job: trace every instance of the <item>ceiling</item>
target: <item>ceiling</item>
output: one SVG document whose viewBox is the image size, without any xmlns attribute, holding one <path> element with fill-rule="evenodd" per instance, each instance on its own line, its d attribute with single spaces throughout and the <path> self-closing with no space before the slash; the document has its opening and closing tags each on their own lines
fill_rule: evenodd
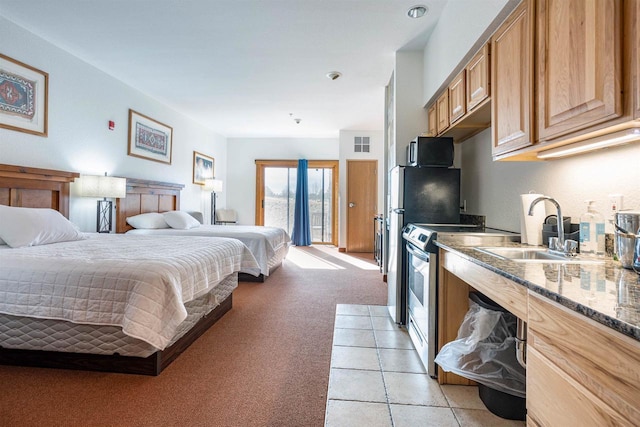
<svg viewBox="0 0 640 427">
<path fill-rule="evenodd" d="M 382 130 L 384 118 L 384 89 L 392 75 L 395 51 L 422 49 L 448 0 L 65 0 L 0 0 L 1 15 L 111 75 L 227 137 L 272 137 L 337 138 L 340 130 Z M 426 5 L 430 11 L 422 18 L 413 20 L 407 16 L 408 9 L 416 4 Z M 333 81 L 325 76 L 332 71 L 339 71 L 343 76 Z"/>
</svg>

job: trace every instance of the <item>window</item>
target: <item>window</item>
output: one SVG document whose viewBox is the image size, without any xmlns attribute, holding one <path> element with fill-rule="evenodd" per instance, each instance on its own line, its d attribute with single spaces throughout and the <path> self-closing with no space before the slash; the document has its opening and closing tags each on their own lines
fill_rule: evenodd
<svg viewBox="0 0 640 427">
<path fill-rule="evenodd" d="M 297 175 L 297 160 L 256 160 L 256 196 L 256 224 L 284 228 L 290 235 L 293 229 Z M 337 244 L 337 229 L 338 161 L 318 161 L 308 160 L 309 205 L 310 215 L 311 237 L 314 244 L 320 243 Z"/>
<path fill-rule="evenodd" d="M 370 152 L 370 137 L 360 137 L 356 136 L 358 137 L 354 137 L 354 152 Z"/>
</svg>

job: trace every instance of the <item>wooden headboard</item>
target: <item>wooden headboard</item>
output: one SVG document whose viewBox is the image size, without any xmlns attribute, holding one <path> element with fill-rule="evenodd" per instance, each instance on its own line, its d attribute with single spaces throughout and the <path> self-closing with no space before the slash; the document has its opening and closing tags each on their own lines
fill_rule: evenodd
<svg viewBox="0 0 640 427">
<path fill-rule="evenodd" d="M 0 164 L 0 204 L 17 207 L 48 208 L 55 209 L 62 213 L 65 217 L 69 218 L 69 205 L 70 183 L 79 177 L 79 173 L 2 164 Z"/>
<path fill-rule="evenodd" d="M 134 228 L 126 223 L 126 218 L 143 213 L 156 212 L 162 212 L 180 209 L 180 193 L 184 186 L 183 184 L 179 184 L 139 179 L 133 179 L 127 178 L 126 194 L 126 198 L 117 199 L 116 204 L 116 233 L 123 233 Z"/>
</svg>

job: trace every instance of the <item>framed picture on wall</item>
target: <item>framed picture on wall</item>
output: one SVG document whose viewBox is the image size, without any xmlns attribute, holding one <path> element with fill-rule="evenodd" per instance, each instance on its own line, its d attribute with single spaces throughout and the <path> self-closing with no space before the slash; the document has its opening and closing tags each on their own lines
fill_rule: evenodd
<svg viewBox="0 0 640 427">
<path fill-rule="evenodd" d="M 211 157 L 194 151 L 193 156 L 193 183 L 196 184 L 204 185 L 206 180 L 214 178 L 214 164 L 215 160 Z"/>
<path fill-rule="evenodd" d="M 130 109 L 129 112 L 129 134 L 128 155 L 147 159 L 163 163 L 171 164 L 172 158 L 172 127 L 164 124 Z"/>
<path fill-rule="evenodd" d="M 42 71 L 4 55 L 0 54 L 0 127 L 46 137 L 48 133 L 48 73 Z"/>
</svg>

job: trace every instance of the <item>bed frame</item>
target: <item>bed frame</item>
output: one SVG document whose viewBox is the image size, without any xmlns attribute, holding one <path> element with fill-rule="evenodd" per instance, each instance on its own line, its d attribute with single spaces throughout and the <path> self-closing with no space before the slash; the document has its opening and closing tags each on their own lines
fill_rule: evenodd
<svg viewBox="0 0 640 427">
<path fill-rule="evenodd" d="M 116 233 L 124 233 L 134 228 L 126 223 L 126 218 L 143 213 L 159 212 L 163 212 L 180 209 L 180 193 L 184 185 L 140 179 L 133 179 L 127 178 L 126 193 L 126 198 L 117 199 L 116 206 Z M 238 275 L 239 281 L 248 282 L 265 282 L 265 277 L 262 273 L 257 277 L 247 273 L 239 272 Z M 279 267 L 279 265 L 270 268 L 270 273 Z"/>
<path fill-rule="evenodd" d="M 9 365 L 100 371 L 150 375 L 157 375 L 174 360 L 213 324 L 232 308 L 232 294 L 200 321 L 172 345 L 145 358 L 140 357 L 44 351 L 7 349 L 0 347 L 0 364 Z M 56 209 L 68 218 L 69 214 L 69 205 L 70 183 L 79 177 L 79 173 L 0 164 L 0 204 L 19 207 L 48 208 Z M 144 212 L 171 210 L 179 208 L 179 193 L 183 185 L 128 179 L 128 188 L 138 188 L 139 197 L 134 196 L 126 199 L 118 199 L 118 203 L 126 208 L 121 210 L 123 218 L 118 217 L 118 226 L 126 225 L 127 209 L 144 209 Z"/>
</svg>

